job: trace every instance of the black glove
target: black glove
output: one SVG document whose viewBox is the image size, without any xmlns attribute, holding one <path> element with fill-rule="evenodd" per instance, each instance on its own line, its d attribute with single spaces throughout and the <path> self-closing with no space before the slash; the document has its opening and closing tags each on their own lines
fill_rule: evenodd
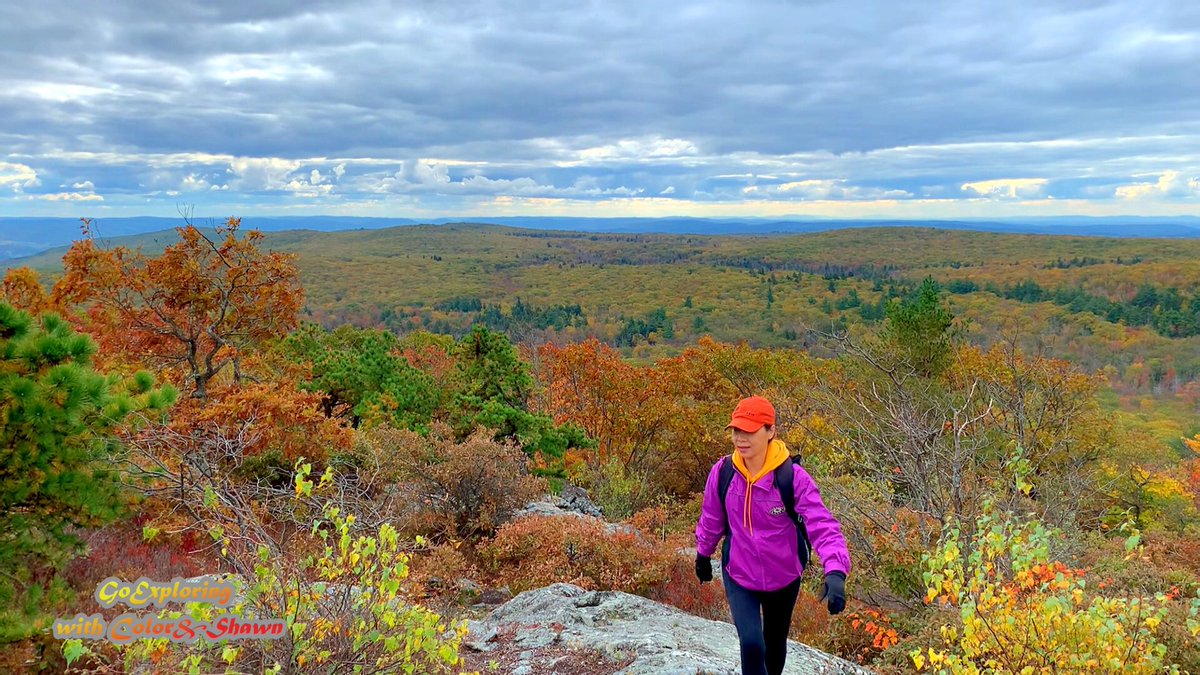
<svg viewBox="0 0 1200 675">
<path fill-rule="evenodd" d="M 830 614 L 835 615 L 843 611 L 845 607 L 845 574 L 835 571 L 825 575 L 824 592 L 819 602 L 827 602 L 827 607 Z"/>
<path fill-rule="evenodd" d="M 711 558 L 697 554 L 695 565 L 695 572 L 698 579 L 701 583 L 710 582 L 713 578 L 712 565 Z"/>
</svg>

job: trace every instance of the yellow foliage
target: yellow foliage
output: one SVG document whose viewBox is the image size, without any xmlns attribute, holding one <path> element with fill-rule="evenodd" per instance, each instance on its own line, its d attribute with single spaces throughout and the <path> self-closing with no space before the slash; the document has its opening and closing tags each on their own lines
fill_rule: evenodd
<svg viewBox="0 0 1200 675">
<path fill-rule="evenodd" d="M 1198 434 L 1192 439 L 1183 439 L 1186 446 L 1193 452 L 1200 455 L 1200 434 Z"/>
<path fill-rule="evenodd" d="M 220 649 L 225 645 L 200 641 L 185 650 L 172 650 L 181 659 L 172 672 L 217 672 L 198 668 L 203 664 L 212 664 L 217 657 L 237 667 L 274 663 L 289 664 L 288 672 L 310 672 L 314 663 L 325 664 L 321 672 L 395 673 L 399 672 L 444 673 L 460 663 L 459 646 L 466 633 L 465 622 L 447 622 L 436 613 L 411 602 L 405 590 L 410 564 L 396 529 L 384 522 L 373 535 L 352 532 L 353 515 L 343 514 L 330 498 L 333 486 L 332 469 L 316 480 L 309 480 L 312 465 L 296 461 L 296 509 L 306 509 L 311 503 L 303 498 L 317 497 L 320 508 L 311 531 L 317 535 L 317 554 L 302 560 L 282 559 L 261 545 L 255 553 L 255 579 L 231 579 L 239 587 L 238 602 L 227 610 L 199 602 L 185 606 L 193 619 L 207 621 L 226 611 L 240 619 L 283 619 L 290 640 L 247 641 L 240 650 Z M 131 667 L 149 660 L 161 665 L 166 639 L 138 641 L 121 649 Z M 220 544 L 231 547 L 229 535 L 219 534 Z M 165 616 L 180 613 L 164 611 Z"/>
<path fill-rule="evenodd" d="M 957 609 L 957 626 L 947 624 L 942 631 L 944 646 L 910 653 L 915 669 L 956 674 L 988 672 L 997 674 L 1118 672 L 1125 673 L 1179 673 L 1178 667 L 1165 662 L 1166 648 L 1155 635 L 1166 615 L 1170 597 L 1109 597 L 1089 593 L 1083 573 L 1051 559 L 1050 544 L 1057 533 L 1036 521 L 1024 521 L 997 512 L 989 501 L 975 525 L 975 534 L 966 540 L 958 528 L 948 528 L 936 550 L 925 556 L 928 602 Z M 1127 549 L 1139 546 L 1136 531 L 1127 543 Z M 1194 614 L 1200 606 L 1200 598 L 1192 605 Z"/>
</svg>

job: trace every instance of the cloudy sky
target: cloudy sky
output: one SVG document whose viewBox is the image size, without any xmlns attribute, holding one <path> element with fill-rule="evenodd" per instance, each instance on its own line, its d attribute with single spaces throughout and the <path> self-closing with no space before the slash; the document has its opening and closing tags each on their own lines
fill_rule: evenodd
<svg viewBox="0 0 1200 675">
<path fill-rule="evenodd" d="M 1191 0 L 817 1 L 676 2 L 672 0 L 581 2 L 534 0 L 365 2 L 312 0 L 44 0 L 0 3 L 0 215 L 175 215 L 185 206 L 204 216 L 326 214 L 426 217 L 462 215 L 968 217 L 1059 215 L 1200 215 L 1200 3 Z"/>
</svg>

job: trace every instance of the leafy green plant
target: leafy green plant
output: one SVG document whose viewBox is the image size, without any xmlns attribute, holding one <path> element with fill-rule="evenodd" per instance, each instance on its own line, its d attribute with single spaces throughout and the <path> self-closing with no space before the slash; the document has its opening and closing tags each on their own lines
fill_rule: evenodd
<svg viewBox="0 0 1200 675">
<path fill-rule="evenodd" d="M 1150 597 L 1117 597 L 1091 591 L 1082 570 L 1074 569 L 1052 557 L 1053 543 L 1061 534 L 1038 521 L 1000 511 L 989 497 L 968 535 L 957 523 L 948 525 L 937 548 L 924 557 L 927 602 L 957 610 L 957 621 L 942 625 L 943 646 L 911 651 L 912 661 L 918 670 L 931 669 L 939 673 L 1085 673 L 1100 672 L 1144 673 L 1179 672 L 1178 667 L 1166 662 L 1167 647 L 1156 636 L 1173 598 L 1161 592 Z M 1017 463 L 1016 485 L 1020 492 L 1029 494 L 1028 464 Z M 1140 534 L 1132 529 L 1124 546 L 1130 555 L 1140 547 Z M 1193 616 L 1200 604 L 1200 597 L 1192 606 Z M 1190 628 L 1200 635 L 1200 625 Z"/>
<path fill-rule="evenodd" d="M 242 587 L 238 602 L 228 613 L 247 619 L 283 619 L 287 625 L 282 639 L 208 643 L 201 641 L 186 649 L 162 639 L 138 641 L 122 648 L 127 668 L 153 662 L 161 669 L 169 660 L 179 672 L 244 672 L 248 669 L 266 673 L 346 672 L 365 673 L 448 673 L 460 660 L 457 649 L 466 633 L 465 623 L 444 620 L 441 616 L 413 602 L 405 593 L 410 561 L 396 529 L 385 522 L 374 533 L 355 534 L 356 515 L 343 512 L 332 499 L 335 483 L 332 468 L 313 481 L 311 464 L 296 462 L 294 484 L 296 508 L 305 513 L 317 506 L 310 533 L 315 539 L 305 555 L 277 555 L 264 543 L 253 551 L 253 578 L 232 580 Z M 162 616 L 175 619 L 187 615 L 199 621 L 211 621 L 221 610 L 211 605 L 191 602 L 181 611 L 163 611 Z M 227 555 L 245 549 L 219 528 L 210 534 Z M 70 646 L 73 655 L 78 656 L 76 646 Z"/>
<path fill-rule="evenodd" d="M 35 319 L 5 303 L 0 303 L 0 570 L 0 643 L 27 638 L 49 622 L 45 611 L 70 594 L 57 575 L 64 563 L 83 549 L 76 528 L 97 526 L 115 520 L 126 503 L 114 465 L 119 450 L 116 431 L 132 412 L 161 412 L 178 397 L 173 387 L 156 387 L 152 375 L 142 370 L 128 379 L 95 371 L 90 362 L 97 346 L 88 336 L 76 333 L 64 319 L 49 313 Z"/>
</svg>

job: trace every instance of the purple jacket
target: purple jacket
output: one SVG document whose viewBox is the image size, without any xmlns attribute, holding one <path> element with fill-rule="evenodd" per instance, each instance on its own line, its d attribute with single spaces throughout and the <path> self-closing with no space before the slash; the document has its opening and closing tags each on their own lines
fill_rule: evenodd
<svg viewBox="0 0 1200 675">
<path fill-rule="evenodd" d="M 747 479 L 736 470 L 724 500 L 732 536 L 729 559 L 723 562 L 729 575 L 738 585 L 751 590 L 772 591 L 785 587 L 801 575 L 796 528 L 787 515 L 772 473 L 768 472 L 753 485 L 750 516 L 752 530 L 743 525 Z M 795 509 L 804 520 L 815 553 L 821 560 L 826 572 L 839 571 L 848 575 L 851 565 L 847 545 L 838 522 L 823 503 L 815 482 L 798 463 L 794 463 Z M 706 483 L 701 514 L 696 529 L 697 553 L 702 556 L 712 556 L 725 530 L 726 520 L 722 515 L 718 481 L 722 459 L 712 467 Z"/>
</svg>

